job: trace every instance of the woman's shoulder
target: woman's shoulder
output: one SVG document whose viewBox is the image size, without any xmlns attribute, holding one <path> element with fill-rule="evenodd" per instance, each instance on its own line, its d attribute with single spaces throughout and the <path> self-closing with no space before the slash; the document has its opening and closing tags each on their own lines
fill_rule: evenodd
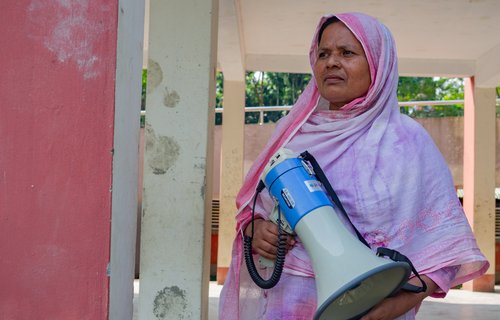
<svg viewBox="0 0 500 320">
<path fill-rule="evenodd" d="M 401 119 L 398 132 L 400 133 L 398 139 L 400 144 L 406 145 L 406 150 L 412 150 L 405 156 L 412 157 L 416 157 L 421 158 L 422 163 L 435 162 L 440 162 L 444 160 L 440 150 L 432 137 L 422 124 L 416 120 L 406 115 L 401 115 Z"/>
<path fill-rule="evenodd" d="M 432 154 L 438 151 L 437 147 L 433 139 L 424 127 L 418 122 L 416 120 L 405 115 L 401 115 L 398 121 L 391 121 L 388 130 L 386 131 L 388 135 L 386 136 L 384 145 L 395 150 L 405 150 L 403 157 L 419 157 L 419 155 L 429 154 L 429 152 Z"/>
<path fill-rule="evenodd" d="M 412 118 L 406 115 L 401 114 L 400 128 L 400 132 L 405 134 L 411 141 L 416 142 L 433 141 L 431 137 L 427 131 L 419 122 Z"/>
</svg>

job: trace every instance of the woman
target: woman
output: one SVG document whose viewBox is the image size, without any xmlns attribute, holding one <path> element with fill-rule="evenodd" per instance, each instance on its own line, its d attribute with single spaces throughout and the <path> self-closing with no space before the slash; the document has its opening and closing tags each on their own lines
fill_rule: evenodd
<svg viewBox="0 0 500 320">
<path fill-rule="evenodd" d="M 269 290 L 263 290 L 253 284 L 242 261 L 242 233 L 250 235 L 251 203 L 260 176 L 269 158 L 282 146 L 299 153 L 306 150 L 313 154 L 323 169 L 355 226 L 374 250 L 382 246 L 397 250 L 409 257 L 427 285 L 427 291 L 418 294 L 401 291 L 396 295 L 383 301 L 361 319 L 365 320 L 378 319 L 413 319 L 421 301 L 428 295 L 443 297 L 451 287 L 470 280 L 484 273 L 489 265 L 479 250 L 456 195 L 447 165 L 425 130 L 413 120 L 400 114 L 396 94 L 398 79 L 396 48 L 389 30 L 374 18 L 357 12 L 323 17 L 316 30 L 310 50 L 310 60 L 313 71 L 313 78 L 287 117 L 281 120 L 267 145 L 252 166 L 237 197 L 237 235 L 233 248 L 233 258 L 221 296 L 219 311 L 221 319 L 312 319 L 316 308 L 316 292 L 312 267 L 300 239 L 288 238 L 289 251 L 286 256 L 284 272 L 277 286 Z M 252 245 L 254 253 L 275 260 L 277 227 L 267 220 L 273 205 L 272 200 L 263 191 L 256 205 L 255 231 Z M 409 281 L 418 285 L 414 278 Z"/>
</svg>

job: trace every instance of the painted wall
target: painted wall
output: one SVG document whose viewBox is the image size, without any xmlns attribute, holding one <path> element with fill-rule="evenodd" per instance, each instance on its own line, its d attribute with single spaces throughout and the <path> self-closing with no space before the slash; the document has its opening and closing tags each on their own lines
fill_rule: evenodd
<svg viewBox="0 0 500 320">
<path fill-rule="evenodd" d="M 463 188 L 463 117 L 450 117 L 448 118 L 421 118 L 417 120 L 429 133 L 445 158 L 453 177 L 454 182 L 457 187 Z M 245 125 L 245 141 L 244 172 L 247 173 L 253 161 L 262 149 L 274 130 L 274 124 L 267 124 L 263 125 Z M 219 199 L 220 154 L 221 134 L 221 126 L 215 126 L 214 151 L 215 162 L 214 177 L 214 199 Z M 496 133 L 496 185 L 500 188 L 500 151 L 500 118 L 497 118 Z"/>
<path fill-rule="evenodd" d="M 0 111 L 0 271 L 0 314 L 2 319 L 65 319 L 94 320 L 107 318 L 109 280 L 106 272 L 110 255 L 111 192 L 116 45 L 117 0 L 20 0 L 0 2 Z"/>
</svg>

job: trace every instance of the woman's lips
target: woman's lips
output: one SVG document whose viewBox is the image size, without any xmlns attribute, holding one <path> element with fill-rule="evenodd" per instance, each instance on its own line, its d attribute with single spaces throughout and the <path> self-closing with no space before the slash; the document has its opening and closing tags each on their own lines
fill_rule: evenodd
<svg viewBox="0 0 500 320">
<path fill-rule="evenodd" d="M 339 83 L 344 81 L 345 80 L 341 77 L 336 75 L 329 75 L 324 77 L 324 82 L 327 84 L 334 84 Z"/>
</svg>

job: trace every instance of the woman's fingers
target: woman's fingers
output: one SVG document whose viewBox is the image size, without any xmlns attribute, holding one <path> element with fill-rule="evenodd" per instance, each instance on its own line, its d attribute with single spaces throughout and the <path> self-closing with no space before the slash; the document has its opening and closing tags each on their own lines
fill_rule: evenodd
<svg viewBox="0 0 500 320">
<path fill-rule="evenodd" d="M 277 225 L 269 221 L 260 219 L 254 221 L 254 233 L 252 241 L 252 247 L 254 252 L 268 259 L 275 260 L 276 258 L 278 242 L 278 236 L 279 234 Z M 291 235 L 287 235 L 286 244 L 286 249 L 287 251 L 291 249 L 295 243 L 295 241 Z"/>
<path fill-rule="evenodd" d="M 295 245 L 296 241 L 293 236 L 289 235 L 287 235 L 287 243 L 288 249 L 290 249 Z"/>
<path fill-rule="evenodd" d="M 261 220 L 256 226 L 253 240 L 252 244 L 255 251 L 259 254 L 269 259 L 276 259 L 277 247 L 277 241 L 278 237 L 276 225 L 275 226 L 273 222 Z"/>
</svg>

